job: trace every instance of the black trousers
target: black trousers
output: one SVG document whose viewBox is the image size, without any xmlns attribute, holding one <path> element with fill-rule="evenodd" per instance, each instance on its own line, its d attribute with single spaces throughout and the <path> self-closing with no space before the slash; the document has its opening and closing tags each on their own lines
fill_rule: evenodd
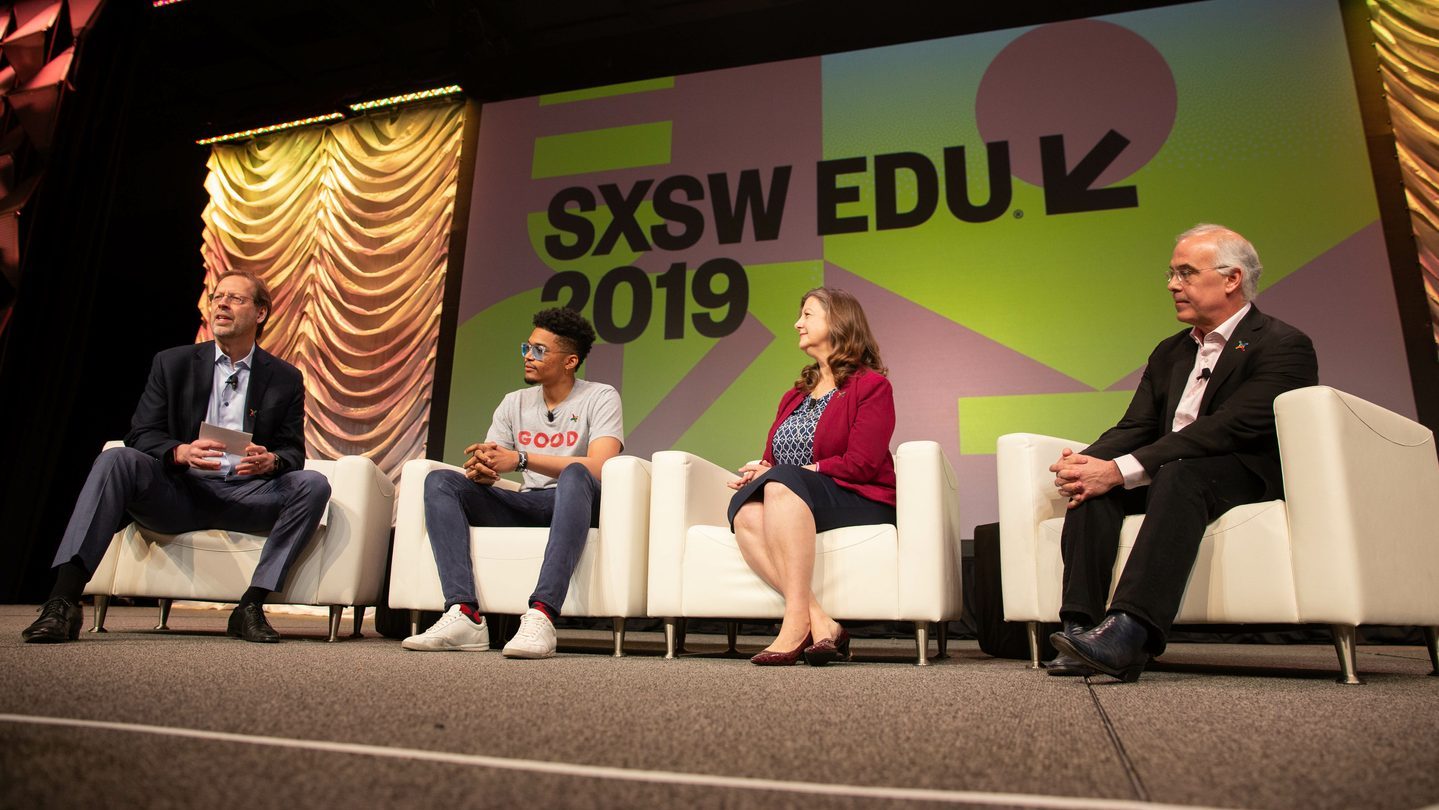
<svg viewBox="0 0 1439 810">
<path fill-rule="evenodd" d="M 1095 499 L 1087 500 L 1067 513 L 1060 539 L 1064 568 L 1061 616 L 1091 625 L 1102 619 L 1116 561 L 1121 527 L 1126 515 L 1142 513 L 1146 516 L 1108 608 L 1133 615 L 1149 628 L 1149 652 L 1160 654 L 1177 612 L 1207 524 L 1235 506 L 1262 500 L 1266 489 L 1264 481 L 1231 455 L 1173 461 L 1160 467 L 1149 486 L 1130 490 L 1117 488 Z"/>
</svg>

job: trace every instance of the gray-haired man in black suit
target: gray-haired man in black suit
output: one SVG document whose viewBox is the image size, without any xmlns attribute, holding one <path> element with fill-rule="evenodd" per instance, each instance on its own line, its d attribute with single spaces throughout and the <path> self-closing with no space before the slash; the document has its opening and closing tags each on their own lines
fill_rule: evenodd
<svg viewBox="0 0 1439 810">
<path fill-rule="evenodd" d="M 1239 234 L 1218 225 L 1200 225 L 1179 236 L 1167 273 L 1177 319 L 1192 326 L 1160 343 L 1153 351 L 1128 410 L 1118 424 L 1079 454 L 1066 449 L 1052 467 L 1056 485 L 1070 500 L 1061 538 L 1065 580 L 1060 613 L 1065 629 L 1050 638 L 1061 654 L 1049 666 L 1050 675 L 1084 675 L 1100 672 L 1129 681 L 1137 679 L 1150 655 L 1162 652 L 1207 524 L 1236 505 L 1283 497 L 1273 409 L 1274 398 L 1285 391 L 1317 384 L 1317 359 L 1308 336 L 1252 306 L 1262 268 L 1253 246 Z M 1146 514 L 1133 550 L 1106 610 L 1120 531 L 1125 514 Z"/>
<path fill-rule="evenodd" d="M 212 528 L 268 533 L 252 583 L 229 618 L 228 634 L 253 642 L 279 641 L 260 607 L 269 593 L 281 588 L 289 568 L 317 527 L 330 496 L 329 482 L 319 473 L 304 470 L 304 390 L 301 372 L 255 345 L 273 304 L 268 289 L 256 275 L 231 271 L 221 276 L 210 299 L 210 325 L 215 341 L 169 349 L 157 354 L 123 447 L 104 451 L 95 463 L 73 511 L 55 559 L 56 582 L 39 618 L 21 633 L 27 642 L 52 643 L 77 639 L 82 619 L 79 598 L 117 531 L 131 520 L 164 534 Z M 252 434 L 244 455 L 225 453 L 222 441 L 198 438 L 201 421 Z"/>
</svg>

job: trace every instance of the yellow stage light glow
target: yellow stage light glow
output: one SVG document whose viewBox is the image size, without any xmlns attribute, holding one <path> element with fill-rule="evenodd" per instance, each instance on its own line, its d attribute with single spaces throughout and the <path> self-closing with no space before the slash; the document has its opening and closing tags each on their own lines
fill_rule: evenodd
<svg viewBox="0 0 1439 810">
<path fill-rule="evenodd" d="M 345 116 L 339 112 L 331 112 L 302 119 L 216 136 L 195 141 L 196 145 L 208 145 L 221 142 L 239 140 L 282 130 L 306 126 L 313 124 L 341 119 Z"/>
<path fill-rule="evenodd" d="M 424 100 L 463 93 L 463 89 L 458 85 L 450 85 L 429 90 L 420 91 L 348 105 L 351 111 L 358 112 L 382 107 L 399 105 Z"/>
</svg>

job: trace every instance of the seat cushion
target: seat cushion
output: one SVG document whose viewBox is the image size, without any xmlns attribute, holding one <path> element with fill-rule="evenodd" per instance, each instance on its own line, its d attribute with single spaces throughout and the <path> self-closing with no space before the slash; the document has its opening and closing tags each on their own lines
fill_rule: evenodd
<svg viewBox="0 0 1439 810">
<path fill-rule="evenodd" d="M 248 588 L 266 539 L 264 535 L 218 530 L 205 530 L 169 535 L 142 528 L 132 523 L 123 529 L 113 593 L 130 596 L 230 601 L 235 599 Z M 286 588 L 269 601 L 298 604 L 318 604 L 317 595 L 328 530 L 322 526 L 294 563 L 286 580 Z"/>
<path fill-rule="evenodd" d="M 1243 505 L 1229 511 L 1207 527 L 1175 623 L 1294 623 L 1299 621 L 1286 507 L 1282 499 Z M 1062 567 L 1060 545 L 1063 517 L 1041 522 L 1037 559 L 1041 612 L 1057 620 L 1061 597 Z M 1135 514 L 1124 519 L 1110 596 L 1130 555 L 1144 516 Z"/>
<path fill-rule="evenodd" d="M 819 534 L 812 588 L 825 608 L 837 618 L 900 620 L 898 605 L 897 536 L 894 525 L 878 524 L 840 528 Z M 689 617 L 746 618 L 779 618 L 784 612 L 783 598 L 749 569 L 741 554 L 735 537 L 726 526 L 692 526 L 686 535 L 682 568 L 682 615 Z"/>
<path fill-rule="evenodd" d="M 470 537 L 477 598 L 482 611 L 518 614 L 528 609 L 530 596 L 535 589 L 549 535 L 548 527 L 472 527 Z M 591 528 L 560 612 L 573 616 L 612 615 L 593 612 L 596 607 L 606 604 L 605 595 L 619 588 L 617 584 L 604 581 L 598 562 L 600 548 L 599 530 Z"/>
</svg>

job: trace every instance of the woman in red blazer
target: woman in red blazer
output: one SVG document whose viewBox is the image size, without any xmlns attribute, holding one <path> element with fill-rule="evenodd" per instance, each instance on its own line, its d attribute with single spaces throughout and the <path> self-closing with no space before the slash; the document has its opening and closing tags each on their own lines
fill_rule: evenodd
<svg viewBox="0 0 1439 810">
<path fill-rule="evenodd" d="M 888 448 L 895 424 L 893 393 L 877 345 L 858 300 L 843 290 L 821 287 L 805 293 L 796 325 L 800 348 L 814 360 L 781 399 L 762 461 L 743 466 L 730 486 L 738 490 L 729 507 L 729 519 L 744 558 L 757 575 L 784 596 L 786 607 L 779 635 L 767 649 L 750 659 L 757 665 L 793 665 L 801 656 L 812 666 L 850 657 L 850 635 L 824 611 L 811 590 L 818 532 L 845 526 L 896 522 L 895 468 Z"/>
</svg>

